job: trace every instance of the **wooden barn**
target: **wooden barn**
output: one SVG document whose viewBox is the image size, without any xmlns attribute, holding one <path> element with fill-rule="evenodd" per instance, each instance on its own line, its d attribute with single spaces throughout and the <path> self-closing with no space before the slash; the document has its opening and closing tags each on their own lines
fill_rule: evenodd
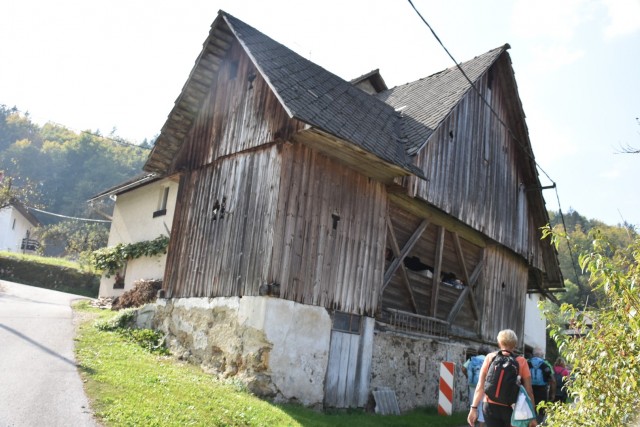
<svg viewBox="0 0 640 427">
<path fill-rule="evenodd" d="M 280 400 L 295 400 L 314 407 L 365 407 L 379 391 L 389 392 L 398 398 L 400 410 L 437 404 L 439 362 L 447 360 L 459 365 L 482 344 L 494 344 L 498 330 L 510 327 L 522 338 L 527 292 L 547 294 L 563 284 L 554 247 L 539 237 L 548 218 L 507 45 L 420 80 L 389 89 L 377 70 L 349 82 L 312 63 L 243 22 L 221 11 L 143 169 L 180 180 L 164 279 L 164 296 L 155 306 L 139 312 L 141 319 L 167 332 L 175 352 L 222 375 L 243 378 L 254 392 Z M 465 379 L 457 372 L 455 410 L 467 405 Z"/>
</svg>

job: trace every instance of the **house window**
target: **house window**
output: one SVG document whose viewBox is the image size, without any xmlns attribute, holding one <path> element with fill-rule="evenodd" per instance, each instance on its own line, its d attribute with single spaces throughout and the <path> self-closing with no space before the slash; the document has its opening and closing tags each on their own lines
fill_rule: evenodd
<svg viewBox="0 0 640 427">
<path fill-rule="evenodd" d="M 362 316 L 348 313 L 341 312 L 335 311 L 333 318 L 333 325 L 332 330 L 337 331 L 355 334 L 359 334 L 360 332 L 361 322 Z"/>
<path fill-rule="evenodd" d="M 153 218 L 160 216 L 166 215 L 166 211 L 168 200 L 169 192 L 169 188 L 168 186 L 160 189 L 158 208 L 153 214 Z"/>
<path fill-rule="evenodd" d="M 12 230 L 15 230 L 16 218 L 14 218 L 13 221 L 12 226 Z"/>
<path fill-rule="evenodd" d="M 125 278 L 126 266 L 121 269 L 121 270 L 116 272 L 114 278 L 114 282 L 113 289 L 124 289 L 125 285 Z"/>
</svg>

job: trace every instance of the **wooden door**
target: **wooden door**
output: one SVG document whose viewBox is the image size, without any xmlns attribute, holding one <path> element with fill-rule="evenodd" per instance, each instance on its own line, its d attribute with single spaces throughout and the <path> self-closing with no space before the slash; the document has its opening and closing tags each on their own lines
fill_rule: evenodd
<svg viewBox="0 0 640 427">
<path fill-rule="evenodd" d="M 335 312 L 333 316 L 333 324 L 325 386 L 325 407 L 344 408 L 364 407 L 368 399 L 369 378 L 371 367 L 373 333 L 374 319 L 346 313 Z"/>
</svg>

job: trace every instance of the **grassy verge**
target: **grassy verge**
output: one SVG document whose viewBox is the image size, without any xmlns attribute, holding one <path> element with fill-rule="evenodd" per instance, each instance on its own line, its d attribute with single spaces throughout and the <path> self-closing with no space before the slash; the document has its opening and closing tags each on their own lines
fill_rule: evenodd
<svg viewBox="0 0 640 427">
<path fill-rule="evenodd" d="M 0 251 L 0 279 L 12 281 L 33 286 L 81 295 L 95 298 L 98 294 L 100 279 L 99 274 L 89 271 L 78 263 L 64 259 Z"/>
<path fill-rule="evenodd" d="M 170 357 L 151 353 L 137 344 L 125 333 L 95 328 L 95 321 L 87 320 L 80 326 L 76 346 L 77 357 L 87 392 L 97 417 L 106 426 L 289 426 L 336 427 L 378 426 L 435 427 L 459 426 L 465 424 L 465 414 L 457 414 L 451 417 L 439 417 L 434 409 L 422 409 L 400 416 L 381 416 L 355 411 L 347 413 L 325 414 L 295 405 L 277 405 L 258 398 L 243 390 L 241 386 L 219 381 L 204 373 L 197 367 L 181 363 Z M 92 309 L 84 302 L 76 305 L 75 310 L 86 316 L 101 319 L 103 324 L 116 313 Z"/>
<path fill-rule="evenodd" d="M 23 261 L 35 262 L 41 264 L 51 265 L 66 268 L 71 268 L 77 270 L 82 271 L 82 268 L 79 263 L 65 259 L 61 258 L 49 257 L 45 257 L 37 255 L 29 254 L 23 254 L 12 252 L 4 251 L 0 251 L 0 257 L 11 258 Z"/>
</svg>

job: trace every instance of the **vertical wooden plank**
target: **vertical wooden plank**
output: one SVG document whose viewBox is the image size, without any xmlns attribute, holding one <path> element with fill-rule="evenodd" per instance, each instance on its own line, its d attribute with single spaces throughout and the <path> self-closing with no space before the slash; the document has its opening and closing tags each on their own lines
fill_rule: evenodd
<svg viewBox="0 0 640 427">
<path fill-rule="evenodd" d="M 438 237 L 436 249 L 436 255 L 434 272 L 433 279 L 433 283 L 431 299 L 431 317 L 437 317 L 437 313 L 439 292 L 442 268 L 442 257 L 443 253 L 445 230 L 441 225 L 438 229 Z"/>
</svg>

